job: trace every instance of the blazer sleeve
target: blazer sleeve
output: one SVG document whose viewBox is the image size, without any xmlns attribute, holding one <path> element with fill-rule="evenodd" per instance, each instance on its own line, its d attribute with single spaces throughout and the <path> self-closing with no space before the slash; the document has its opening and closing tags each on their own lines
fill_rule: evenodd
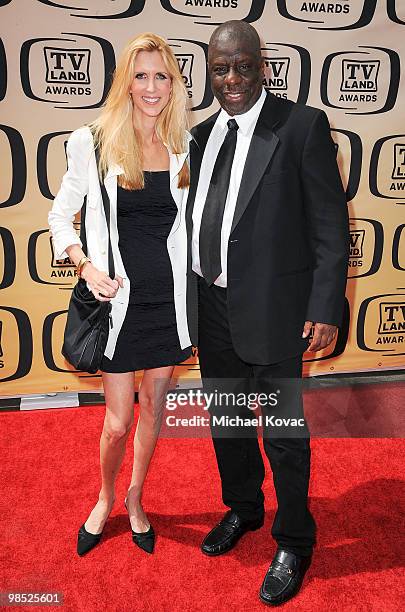
<svg viewBox="0 0 405 612">
<path fill-rule="evenodd" d="M 304 194 L 305 209 L 308 227 L 308 231 L 313 260 L 313 280 L 307 310 L 306 320 L 340 326 L 342 319 L 349 252 L 349 226 L 346 197 L 343 188 L 337 163 L 335 147 L 330 134 L 330 128 L 327 116 L 323 111 L 319 111 L 315 116 L 310 127 L 305 143 L 302 156 L 301 177 Z"/>
<path fill-rule="evenodd" d="M 56 258 L 61 259 L 68 257 L 65 249 L 69 246 L 74 244 L 83 245 L 73 225 L 74 217 L 83 205 L 84 197 L 88 192 L 88 182 L 89 162 L 94 148 L 92 136 L 90 130 L 85 127 L 74 131 L 70 136 L 67 143 L 67 156 L 68 168 L 62 180 L 61 186 L 54 200 L 52 208 L 48 215 L 48 219 L 54 246 Z"/>
</svg>

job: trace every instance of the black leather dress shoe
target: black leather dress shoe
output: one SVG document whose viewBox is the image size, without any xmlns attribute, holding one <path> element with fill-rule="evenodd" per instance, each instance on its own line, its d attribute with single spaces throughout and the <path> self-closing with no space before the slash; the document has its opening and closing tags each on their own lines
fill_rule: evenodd
<svg viewBox="0 0 405 612">
<path fill-rule="evenodd" d="M 304 578 L 305 574 L 311 563 L 312 556 L 305 557 L 296 555 L 282 549 L 278 549 L 262 584 L 259 594 L 261 601 L 267 604 L 274 605 L 280 605 L 293 597 L 299 591 Z"/>
<path fill-rule="evenodd" d="M 204 554 L 211 556 L 219 555 L 227 552 L 233 548 L 244 534 L 248 531 L 253 531 L 262 527 L 264 523 L 264 516 L 259 519 L 249 521 L 243 520 L 234 512 L 230 510 L 225 515 L 221 521 L 209 532 L 203 541 L 201 549 Z"/>
<path fill-rule="evenodd" d="M 77 552 L 79 556 L 83 556 L 84 554 L 88 552 L 92 549 L 99 543 L 102 536 L 102 532 L 98 534 L 93 534 L 89 532 L 85 529 L 85 523 L 80 528 L 78 532 L 77 547 Z"/>
</svg>

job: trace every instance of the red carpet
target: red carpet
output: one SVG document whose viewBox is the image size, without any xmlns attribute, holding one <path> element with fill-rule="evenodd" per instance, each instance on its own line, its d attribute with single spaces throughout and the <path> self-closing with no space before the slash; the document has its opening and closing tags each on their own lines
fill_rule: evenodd
<svg viewBox="0 0 405 612">
<path fill-rule="evenodd" d="M 0 514 L 2 550 L 0 590 L 59 591 L 64 595 L 64 611 L 169 611 L 266 610 L 256 594 L 276 548 L 269 534 L 275 503 L 269 471 L 265 486 L 267 514 L 265 526 L 259 531 L 247 534 L 235 549 L 223 557 L 209 558 L 200 553 L 199 545 L 205 533 L 222 516 L 218 477 L 210 440 L 160 439 L 145 488 L 144 507 L 158 535 L 154 555 L 148 556 L 133 545 L 123 501 L 131 470 L 132 438 L 128 440 L 127 453 L 118 480 L 116 505 L 107 523 L 101 544 L 85 557 L 79 558 L 75 551 L 77 530 L 96 501 L 98 493 L 98 444 L 105 408 L 98 406 L 70 409 L 6 413 L 1 414 L 2 489 Z M 284 606 L 285 610 L 380 612 L 402 610 L 404 599 L 404 547 L 405 485 L 403 476 L 404 440 L 376 439 L 317 439 L 312 441 L 312 460 L 311 507 L 318 524 L 318 543 L 314 559 L 300 595 Z M 19 610 L 49 610 L 49 606 L 24 607 Z"/>
</svg>

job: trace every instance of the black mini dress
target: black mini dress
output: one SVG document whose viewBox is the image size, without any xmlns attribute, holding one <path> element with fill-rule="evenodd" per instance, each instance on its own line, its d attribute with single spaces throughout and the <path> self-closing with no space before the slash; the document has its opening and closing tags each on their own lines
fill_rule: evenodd
<svg viewBox="0 0 405 612">
<path fill-rule="evenodd" d="M 119 239 L 119 248 L 123 263 L 131 284 L 129 303 L 125 318 L 118 337 L 114 354 L 111 360 L 104 356 L 99 370 L 107 372 L 127 372 L 173 365 L 183 362 L 191 356 L 191 346 L 185 349 L 181 349 L 178 336 L 175 313 L 173 279 L 172 270 L 167 248 L 167 239 L 177 213 L 177 208 L 170 191 L 170 182 L 169 171 L 145 172 L 145 187 L 141 190 L 128 190 L 118 186 L 117 191 L 117 220 Z"/>
</svg>

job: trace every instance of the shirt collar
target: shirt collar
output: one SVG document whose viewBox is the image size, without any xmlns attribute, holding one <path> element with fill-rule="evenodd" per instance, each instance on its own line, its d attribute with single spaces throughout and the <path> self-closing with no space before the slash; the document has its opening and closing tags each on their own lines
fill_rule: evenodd
<svg viewBox="0 0 405 612">
<path fill-rule="evenodd" d="M 256 122 L 261 111 L 266 97 L 266 90 L 263 88 L 260 96 L 254 105 L 245 113 L 233 116 L 230 115 L 222 108 L 217 119 L 217 123 L 221 129 L 225 128 L 229 119 L 234 118 L 238 124 L 240 132 L 244 135 L 248 135 L 250 132 L 252 127 Z"/>
</svg>

